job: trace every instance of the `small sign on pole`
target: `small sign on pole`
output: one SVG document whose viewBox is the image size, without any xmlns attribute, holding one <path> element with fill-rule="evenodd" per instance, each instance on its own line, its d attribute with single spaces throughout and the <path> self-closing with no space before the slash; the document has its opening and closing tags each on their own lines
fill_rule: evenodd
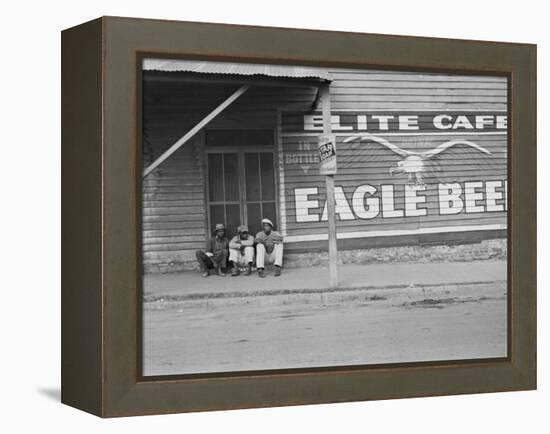
<svg viewBox="0 0 550 434">
<path fill-rule="evenodd" d="M 336 140 L 334 134 L 324 134 L 319 137 L 318 145 L 319 159 L 319 173 L 322 175 L 334 175 L 337 173 L 336 150 Z"/>
</svg>

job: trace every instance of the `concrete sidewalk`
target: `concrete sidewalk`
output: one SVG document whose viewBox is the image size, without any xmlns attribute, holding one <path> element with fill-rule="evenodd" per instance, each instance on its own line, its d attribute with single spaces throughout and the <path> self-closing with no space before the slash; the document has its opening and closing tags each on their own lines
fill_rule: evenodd
<svg viewBox="0 0 550 434">
<path fill-rule="evenodd" d="M 271 270 L 267 270 L 267 278 L 261 279 L 255 273 L 250 276 L 227 277 L 211 276 L 205 279 L 197 272 L 189 272 L 169 274 L 149 274 L 144 276 L 144 302 L 164 300 L 193 300 L 209 298 L 223 298 L 274 295 L 334 292 L 328 289 L 328 267 L 312 267 L 303 269 L 284 269 L 282 276 L 275 278 Z M 348 264 L 339 266 L 339 277 L 340 283 L 338 291 L 343 291 L 355 288 L 367 289 L 398 288 L 421 286 L 433 287 L 440 286 L 444 287 L 506 281 L 507 267 L 506 261 L 493 260 L 489 261 L 437 263 L 368 264 Z"/>
</svg>

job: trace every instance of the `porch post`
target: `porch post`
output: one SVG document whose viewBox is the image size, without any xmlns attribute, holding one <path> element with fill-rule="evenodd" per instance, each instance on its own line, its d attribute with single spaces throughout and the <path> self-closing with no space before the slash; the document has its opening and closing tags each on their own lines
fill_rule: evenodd
<svg viewBox="0 0 550 434">
<path fill-rule="evenodd" d="M 183 136 L 178 140 L 150 165 L 143 171 L 143 179 L 148 175 L 175 152 L 184 144 L 196 134 L 227 107 L 249 89 L 250 85 L 243 85 L 228 98 L 217 107 L 204 118 Z"/>
<path fill-rule="evenodd" d="M 336 227 L 335 206 L 334 175 L 330 174 L 325 176 L 326 186 L 327 211 L 328 223 L 328 239 L 329 261 L 329 282 L 330 288 L 336 288 L 338 285 L 337 247 L 337 236 Z M 327 135 L 332 133 L 331 120 L 331 113 L 329 83 L 321 85 L 322 112 L 323 118 L 323 133 Z"/>
</svg>

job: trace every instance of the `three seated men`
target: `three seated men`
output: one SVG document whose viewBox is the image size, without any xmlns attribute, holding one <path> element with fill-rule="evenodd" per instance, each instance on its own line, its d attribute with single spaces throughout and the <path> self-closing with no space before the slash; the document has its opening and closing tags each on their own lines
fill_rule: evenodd
<svg viewBox="0 0 550 434">
<path fill-rule="evenodd" d="M 238 227 L 238 234 L 228 241 L 226 235 L 225 226 L 221 224 L 216 224 L 214 236 L 207 241 L 206 250 L 196 250 L 196 255 L 203 277 L 208 277 L 212 268 L 219 276 L 226 276 L 222 270 L 225 266 L 228 255 L 232 268 L 231 276 L 238 276 L 240 272 L 239 267 L 246 267 L 245 275 L 250 275 L 254 261 L 256 255 L 256 266 L 259 277 L 265 277 L 264 269 L 266 262 L 275 266 L 275 276 L 280 276 L 283 259 L 283 238 L 281 234 L 273 230 L 273 222 L 265 217 L 262 221 L 262 230 L 254 237 L 248 233 L 248 226 L 242 225 Z"/>
</svg>

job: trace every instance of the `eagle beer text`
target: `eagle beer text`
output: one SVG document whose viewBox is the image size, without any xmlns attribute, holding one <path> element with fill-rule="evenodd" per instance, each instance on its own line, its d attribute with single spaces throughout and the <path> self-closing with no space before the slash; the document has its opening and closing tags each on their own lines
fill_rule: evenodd
<svg viewBox="0 0 550 434">
<path fill-rule="evenodd" d="M 342 186 L 335 186 L 336 214 L 340 220 L 406 217 L 420 217 L 428 215 L 429 210 L 433 210 L 439 215 L 453 215 L 464 213 L 502 212 L 507 210 L 507 180 L 489 180 L 487 181 L 473 181 L 431 184 L 407 184 L 398 186 L 391 184 L 385 184 L 377 187 L 369 184 L 358 185 L 355 189 L 345 191 Z M 327 221 L 326 201 L 320 194 L 318 187 L 294 188 L 294 193 L 296 216 L 296 223 Z M 437 202 L 437 207 L 427 207 L 428 191 L 433 189 Z M 396 188 L 402 188 L 403 192 L 397 192 Z"/>
</svg>

